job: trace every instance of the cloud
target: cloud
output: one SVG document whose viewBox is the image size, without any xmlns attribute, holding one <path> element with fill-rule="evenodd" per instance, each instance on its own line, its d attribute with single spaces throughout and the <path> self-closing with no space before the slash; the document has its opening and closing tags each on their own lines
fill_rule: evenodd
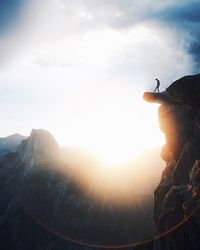
<svg viewBox="0 0 200 250">
<path fill-rule="evenodd" d="M 73 65 L 70 61 L 70 63 L 65 62 L 67 61 L 60 57 L 59 57 L 56 55 L 51 55 L 48 57 L 49 56 L 45 57 L 39 57 L 35 59 L 34 63 L 40 66 L 45 67 L 54 67 L 65 68 L 69 68 L 73 66 Z"/>
<path fill-rule="evenodd" d="M 200 32 L 198 31 L 200 19 L 200 3 L 196 0 L 187 0 L 183 1 L 173 0 L 164 1 L 158 0 L 154 1 L 150 0 L 139 1 L 139 0 L 134 1 L 130 0 L 121 1 L 119 0 L 111 1 L 113 0 L 87 0 L 83 1 L 77 0 L 72 1 L 68 0 L 69 1 L 63 1 L 63 15 L 67 18 L 69 15 L 69 11 L 76 11 L 82 30 L 103 28 L 108 27 L 119 30 L 129 29 L 136 25 L 144 23 L 145 25 L 150 23 L 158 26 L 167 28 L 175 33 L 179 39 L 179 42 L 183 45 L 183 49 L 192 56 L 195 63 L 194 71 L 198 70 L 200 66 L 199 62 L 200 52 Z M 168 37 L 163 34 L 165 40 Z"/>
<path fill-rule="evenodd" d="M 123 51 L 124 57 L 117 56 L 119 67 L 123 68 L 126 72 L 131 68 L 145 68 L 153 72 L 158 71 L 161 64 L 164 71 L 168 61 L 168 54 L 177 66 L 177 71 L 174 67 L 174 77 L 179 77 L 190 63 L 190 55 L 192 56 L 195 63 L 198 63 L 198 54 L 200 48 L 197 35 L 198 15 L 194 8 L 199 5 L 197 1 L 187 1 L 181 2 L 177 0 L 156 1 L 148 0 L 141 1 L 123 0 L 125 1 L 117 0 L 62 0 L 58 1 L 54 0 L 36 0 L 30 2 L 28 6 L 24 11 L 22 20 L 14 31 L 4 39 L 0 46 L 2 64 L 15 58 L 30 54 L 29 60 L 40 66 L 51 67 L 71 67 L 84 64 L 84 60 L 93 60 L 95 65 L 95 56 L 98 49 L 103 56 L 107 50 L 111 50 L 111 54 L 116 44 L 122 45 L 117 39 L 122 39 L 117 36 L 115 42 L 105 30 L 110 30 L 110 34 L 116 34 L 112 31 L 120 32 L 125 40 L 129 38 L 132 43 L 123 43 L 122 50 L 128 51 L 128 55 Z M 143 36 L 144 41 L 141 41 L 142 36 L 133 33 L 134 39 L 130 35 L 132 30 L 137 30 L 138 26 L 150 36 Z M 92 57 L 92 53 L 88 54 L 80 52 L 81 48 L 84 52 L 84 44 L 86 52 L 90 45 L 90 51 L 95 50 Z M 134 54 L 141 49 L 142 53 L 139 60 L 135 60 Z M 85 42 L 84 39 L 87 35 L 92 42 Z M 99 33 L 96 38 L 92 35 L 94 32 Z M 141 45 L 134 40 L 139 39 Z M 195 18 L 191 15 L 195 12 Z M 188 67 L 189 73 L 192 67 Z M 146 31 L 142 28 L 146 26 Z M 114 52 L 118 54 L 117 49 Z M 132 59 L 128 58 L 130 54 Z M 97 42 L 101 39 L 101 43 Z M 103 34 L 106 34 L 103 39 Z M 126 63 L 123 58 L 126 58 Z M 136 70 L 140 72 L 143 70 Z"/>
<path fill-rule="evenodd" d="M 200 18 L 200 2 L 195 0 L 191 1 L 163 1 L 154 1 L 150 0 L 140 1 L 121 1 L 94 1 L 92 6 L 88 4 L 88 8 L 87 9 L 88 13 L 97 13 L 93 21 L 94 23 L 99 24 L 109 25 L 116 29 L 123 29 L 132 27 L 134 25 L 144 23 L 153 23 L 161 27 L 164 26 L 173 31 L 177 36 L 180 41 L 179 41 L 184 47 L 185 51 L 192 55 L 195 63 L 194 71 L 199 70 L 200 66 L 200 34 L 199 30 Z M 165 39 L 168 37 L 164 35 Z M 166 35 L 169 35 L 168 31 Z"/>
<path fill-rule="evenodd" d="M 21 21 L 15 24 L 15 28 L 9 36 L 5 38 L 0 48 L 2 56 L 1 60 L 4 62 L 4 58 L 15 56 L 16 51 L 25 50 L 31 43 L 31 46 L 39 44 L 53 42 L 56 40 L 72 36 L 76 34 L 80 35 L 93 30 L 97 31 L 108 28 L 123 32 L 124 30 L 131 29 L 135 26 L 140 25 L 149 26 L 153 29 L 159 31 L 163 29 L 170 31 L 162 34 L 164 39 L 170 41 L 173 36 L 177 36 L 177 41 L 185 52 L 192 56 L 195 64 L 194 71 L 199 70 L 200 42 L 200 32 L 198 31 L 200 19 L 200 3 L 196 0 L 186 0 L 182 1 L 174 0 L 168 0 L 164 1 L 160 0 L 134 0 L 136 1 L 128 0 L 83 0 L 59 0 L 27 1 L 26 8 L 22 8 L 24 0 L 0 1 L 1 7 L 0 13 L 2 17 L 0 20 L 0 30 L 5 29 L 9 30 L 12 27 L 6 24 L 16 21 L 16 17 L 21 14 Z M 42 59 L 36 59 L 44 65 L 52 65 L 52 62 Z M 65 65 L 64 61 L 60 63 L 56 62 L 56 64 Z M 0 33 L 0 40 L 2 38 Z"/>
<path fill-rule="evenodd" d="M 180 43 L 184 44 L 185 51 L 190 54 L 193 58 L 195 64 L 194 69 L 194 71 L 199 71 L 200 67 L 200 34 L 199 30 L 200 20 L 200 3 L 197 1 L 186 1 L 181 4 L 178 4 L 173 7 L 168 8 L 168 9 L 157 14 L 157 19 L 160 23 L 165 25 L 172 29 L 177 35 L 179 37 Z"/>
<path fill-rule="evenodd" d="M 70 1 L 72 0 L 63 1 L 62 0 L 63 8 L 63 13 L 67 18 L 69 15 L 69 11 L 75 11 L 78 13 L 82 26 L 98 27 L 110 27 L 118 29 L 121 29 L 129 27 L 136 23 L 140 23 L 145 20 L 151 19 L 156 11 L 161 10 L 167 6 L 171 6 L 171 1 L 165 1 L 165 3 L 160 0 L 142 0 L 144 1 L 134 0 L 136 1 L 128 0 L 122 1 L 118 0 L 112 1 L 114 0 L 88 0 L 82 1 L 78 0 Z"/>
</svg>

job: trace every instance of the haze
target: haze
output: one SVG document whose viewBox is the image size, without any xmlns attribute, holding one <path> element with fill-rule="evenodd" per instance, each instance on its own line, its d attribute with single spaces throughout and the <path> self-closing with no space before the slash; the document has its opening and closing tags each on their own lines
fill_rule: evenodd
<svg viewBox="0 0 200 250">
<path fill-rule="evenodd" d="M 28 136 L 32 128 L 44 128 L 50 131 L 61 145 L 85 148 L 101 157 L 106 163 L 113 164 L 124 163 L 148 148 L 159 147 L 164 144 L 164 138 L 159 129 L 157 118 L 157 106 L 151 107 L 142 101 L 142 95 L 145 90 L 152 91 L 155 87 L 155 77 L 160 78 L 162 91 L 174 80 L 183 75 L 193 73 L 198 70 L 198 64 L 194 54 L 195 46 L 195 25 L 196 19 L 190 21 L 188 7 L 192 8 L 199 7 L 198 1 L 183 1 L 181 6 L 178 1 L 132 1 L 128 0 L 122 1 L 87 0 L 83 1 L 73 0 L 14 1 L 10 0 L 5 3 L 1 1 L 0 38 L 0 82 L 1 100 L 0 111 L 2 119 L 0 136 L 5 136 L 17 132 Z M 181 20 L 185 20 L 185 27 L 181 26 Z M 181 11 L 182 15 L 176 15 Z"/>
</svg>

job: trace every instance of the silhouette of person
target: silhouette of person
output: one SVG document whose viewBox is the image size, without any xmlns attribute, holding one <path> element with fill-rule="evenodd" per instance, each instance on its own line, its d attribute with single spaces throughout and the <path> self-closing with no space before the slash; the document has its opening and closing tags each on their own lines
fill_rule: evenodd
<svg viewBox="0 0 200 250">
<path fill-rule="evenodd" d="M 153 91 L 156 92 L 156 89 L 159 93 L 160 91 L 159 92 L 160 83 L 159 79 L 155 78 L 157 79 L 155 79 L 157 83 L 155 90 Z"/>
</svg>

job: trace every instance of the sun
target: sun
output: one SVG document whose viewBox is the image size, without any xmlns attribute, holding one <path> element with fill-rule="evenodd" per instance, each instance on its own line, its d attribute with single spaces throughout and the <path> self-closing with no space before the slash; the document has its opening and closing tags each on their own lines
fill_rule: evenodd
<svg viewBox="0 0 200 250">
<path fill-rule="evenodd" d="M 121 71 L 120 64 L 116 63 L 119 54 L 123 55 L 127 48 L 135 44 L 136 48 L 143 41 L 156 38 L 154 32 L 142 26 L 139 26 L 126 33 L 117 32 L 109 29 L 105 29 L 101 32 L 94 31 L 86 32 L 81 39 L 77 37 L 73 39 L 65 39 L 47 48 L 47 52 L 54 50 L 62 57 L 71 59 L 72 63 L 70 70 L 62 69 L 58 71 L 52 71 L 51 74 L 55 74 L 55 78 L 60 84 L 62 92 L 53 93 L 55 100 L 49 112 L 50 121 L 46 127 L 53 133 L 60 145 L 82 148 L 96 155 L 105 165 L 110 166 L 125 163 L 136 157 L 148 148 L 159 147 L 164 144 L 164 137 L 159 128 L 159 124 L 157 118 L 157 106 L 151 107 L 151 105 L 146 104 L 142 97 L 149 79 L 147 73 L 138 71 L 139 65 L 135 64 L 131 72 L 129 65 L 121 76 Z M 135 61 L 139 60 L 144 51 L 140 47 L 135 52 Z M 65 78 L 68 79 L 65 83 Z"/>
<path fill-rule="evenodd" d="M 140 206 L 141 202 L 146 199 L 147 195 L 151 197 L 160 176 L 161 168 L 156 167 L 161 164 L 157 148 L 156 150 L 159 159 L 155 159 L 155 154 L 151 157 L 148 153 L 154 149 L 162 146 L 165 142 L 164 135 L 159 128 L 158 113 L 159 105 L 149 105 L 142 99 L 143 91 L 136 92 L 135 89 L 124 89 L 121 85 L 118 89 L 115 84 L 115 88 L 108 89 L 98 89 L 98 94 L 92 101 L 90 95 L 88 95 L 87 101 L 81 104 L 81 109 L 76 107 L 77 112 L 73 112 L 71 116 L 65 116 L 63 112 L 59 114 L 57 110 L 57 119 L 51 124 L 55 130 L 50 129 L 59 143 L 66 146 L 81 149 L 85 152 L 90 153 L 92 161 L 86 159 L 77 153 L 68 162 L 66 157 L 66 165 L 63 170 L 65 174 L 71 175 L 74 180 L 84 192 L 85 194 L 101 203 L 102 205 L 107 204 L 119 206 Z M 74 105 L 80 105 L 75 103 Z"/>
<path fill-rule="evenodd" d="M 64 145 L 82 148 L 95 155 L 108 167 L 126 163 L 140 155 L 143 152 L 149 149 L 164 145 L 164 135 L 159 128 L 159 123 L 157 119 L 157 111 L 158 107 L 150 107 L 141 99 L 138 101 L 134 101 L 121 104 L 121 103 L 117 98 L 113 98 L 111 104 L 109 99 L 104 101 L 95 111 L 87 114 L 79 114 L 80 116 L 74 117 L 74 124 L 70 127 L 68 121 L 68 127 L 60 128 L 55 131 L 56 137 L 61 144 Z"/>
</svg>

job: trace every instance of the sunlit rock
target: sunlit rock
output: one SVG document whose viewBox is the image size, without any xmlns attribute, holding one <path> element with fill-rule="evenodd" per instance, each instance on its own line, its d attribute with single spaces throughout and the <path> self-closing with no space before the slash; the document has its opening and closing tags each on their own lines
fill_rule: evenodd
<svg viewBox="0 0 200 250">
<path fill-rule="evenodd" d="M 144 100 L 148 102 L 155 103 L 160 103 L 160 104 L 164 102 L 170 102 L 171 100 L 170 96 L 169 95 L 166 91 L 158 93 L 152 92 L 145 92 L 143 96 Z"/>
</svg>

